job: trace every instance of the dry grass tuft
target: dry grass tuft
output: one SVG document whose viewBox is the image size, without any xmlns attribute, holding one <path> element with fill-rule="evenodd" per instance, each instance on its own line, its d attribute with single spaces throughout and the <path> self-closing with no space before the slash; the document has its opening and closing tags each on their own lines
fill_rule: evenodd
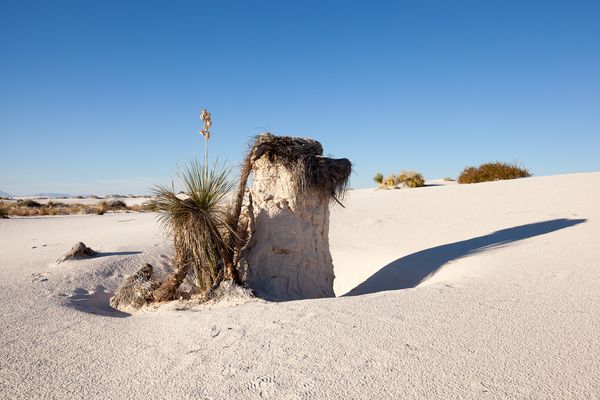
<svg viewBox="0 0 600 400">
<path fill-rule="evenodd" d="M 413 188 L 422 187 L 426 184 L 422 174 L 415 171 L 410 171 L 402 170 L 399 175 L 393 174 L 389 175 L 384 179 L 382 179 L 381 186 L 391 189 L 404 188 Z M 377 178 L 380 177 L 376 175 Z"/>
<path fill-rule="evenodd" d="M 343 198 L 346 193 L 352 168 L 351 162 L 347 158 L 337 159 L 324 157 L 322 145 L 314 139 L 283 136 L 275 136 L 269 133 L 257 136 L 249 154 L 252 163 L 264 155 L 268 157 L 269 161 L 283 165 L 292 173 L 298 191 L 313 190 L 325 197 L 338 200 Z"/>
<path fill-rule="evenodd" d="M 394 188 L 398 183 L 398 177 L 394 174 L 392 174 L 388 176 L 383 180 L 383 185 L 386 187 L 390 188 Z"/>
<path fill-rule="evenodd" d="M 491 181 L 506 180 L 519 178 L 530 177 L 531 173 L 525 168 L 516 164 L 510 164 L 503 162 L 492 162 L 488 163 L 484 163 L 478 167 L 468 167 L 463 170 L 458 178 L 458 183 L 463 184 L 475 183 Z"/>
</svg>

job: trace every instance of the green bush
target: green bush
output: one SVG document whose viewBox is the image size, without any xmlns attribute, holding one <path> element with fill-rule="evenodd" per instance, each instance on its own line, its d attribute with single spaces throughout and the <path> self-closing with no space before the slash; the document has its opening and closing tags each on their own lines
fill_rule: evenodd
<svg viewBox="0 0 600 400">
<path fill-rule="evenodd" d="M 530 177 L 531 173 L 525 168 L 516 164 L 510 164 L 503 162 L 491 162 L 489 163 L 485 163 L 477 167 L 468 167 L 463 170 L 458 178 L 458 183 L 463 184 L 512 179 Z"/>
<path fill-rule="evenodd" d="M 404 185 L 410 188 L 425 187 L 425 180 L 423 176 L 419 173 L 415 171 L 402 171 L 397 177 L 397 184 Z"/>
</svg>

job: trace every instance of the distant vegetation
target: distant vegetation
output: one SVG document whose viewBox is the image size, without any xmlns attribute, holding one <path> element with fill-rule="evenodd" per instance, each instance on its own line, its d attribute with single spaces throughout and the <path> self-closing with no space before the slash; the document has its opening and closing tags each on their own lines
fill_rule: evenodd
<svg viewBox="0 0 600 400">
<path fill-rule="evenodd" d="M 19 199 L 18 204 L 24 207 L 33 208 L 41 208 L 42 206 L 42 204 L 34 200 L 29 199 L 27 200 L 20 200 Z"/>
<path fill-rule="evenodd" d="M 46 205 L 33 200 L 19 200 L 15 202 L 0 202 L 0 218 L 5 218 L 11 216 L 36 216 L 59 215 L 86 214 L 95 214 L 102 215 L 109 211 L 115 212 L 119 211 L 128 212 L 139 212 L 154 211 L 157 209 L 151 204 L 147 204 L 128 206 L 122 200 L 104 201 L 97 204 L 92 204 L 88 205 L 82 204 L 68 204 L 63 202 L 49 201 Z"/>
<path fill-rule="evenodd" d="M 8 218 L 8 210 L 3 202 L 0 201 L 0 218 Z"/>
<path fill-rule="evenodd" d="M 381 173 L 377 173 L 373 178 L 376 183 L 382 187 L 387 188 L 414 188 L 421 187 L 425 186 L 425 180 L 423 176 L 418 172 L 414 171 L 410 171 L 402 170 L 399 175 L 394 174 L 388 175 L 385 179 Z"/>
<path fill-rule="evenodd" d="M 525 168 L 516 164 L 510 164 L 502 162 L 491 162 L 489 163 L 485 163 L 477 167 L 468 167 L 463 170 L 458 178 L 458 183 L 465 184 L 492 181 L 514 179 L 519 178 L 530 177 L 531 173 Z"/>
<path fill-rule="evenodd" d="M 419 173 L 415 171 L 402 171 L 398 177 L 398 184 L 407 186 L 405 187 L 414 188 L 421 187 L 425 186 L 425 180 L 423 176 Z"/>
</svg>

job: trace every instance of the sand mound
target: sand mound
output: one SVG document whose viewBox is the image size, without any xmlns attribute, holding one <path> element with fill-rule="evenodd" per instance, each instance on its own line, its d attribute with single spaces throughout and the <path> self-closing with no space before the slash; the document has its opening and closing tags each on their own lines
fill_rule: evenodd
<svg viewBox="0 0 600 400">
<path fill-rule="evenodd" d="M 98 253 L 85 245 L 83 242 L 79 242 L 74 245 L 70 251 L 57 260 L 57 263 L 59 263 L 70 260 L 88 258 L 96 256 Z"/>
<path fill-rule="evenodd" d="M 153 279 L 153 266 L 147 263 L 130 277 L 126 279 L 115 295 L 110 300 L 110 305 L 115 308 L 122 311 L 127 311 L 136 310 L 140 308 L 148 302 L 152 296 L 152 292 L 158 287 L 158 282 Z"/>
<path fill-rule="evenodd" d="M 207 302 L 215 303 L 220 302 L 229 302 L 242 303 L 251 300 L 255 298 L 251 290 L 237 285 L 231 281 L 222 281 L 219 286 L 210 290 L 205 294 L 204 299 Z"/>
</svg>

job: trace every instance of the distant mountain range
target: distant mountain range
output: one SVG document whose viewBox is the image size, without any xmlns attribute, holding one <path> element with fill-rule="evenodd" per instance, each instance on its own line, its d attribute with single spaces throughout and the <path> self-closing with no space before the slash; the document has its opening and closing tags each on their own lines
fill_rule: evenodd
<svg viewBox="0 0 600 400">
<path fill-rule="evenodd" d="M 64 193 L 38 193 L 33 195 L 33 196 L 38 197 L 59 198 L 57 197 L 74 197 L 73 195 Z"/>
<path fill-rule="evenodd" d="M 22 196 L 17 196 L 0 190 L 0 197 L 45 197 L 50 198 L 69 197 L 73 197 L 72 195 L 63 193 L 37 193 L 32 195 Z"/>
</svg>

